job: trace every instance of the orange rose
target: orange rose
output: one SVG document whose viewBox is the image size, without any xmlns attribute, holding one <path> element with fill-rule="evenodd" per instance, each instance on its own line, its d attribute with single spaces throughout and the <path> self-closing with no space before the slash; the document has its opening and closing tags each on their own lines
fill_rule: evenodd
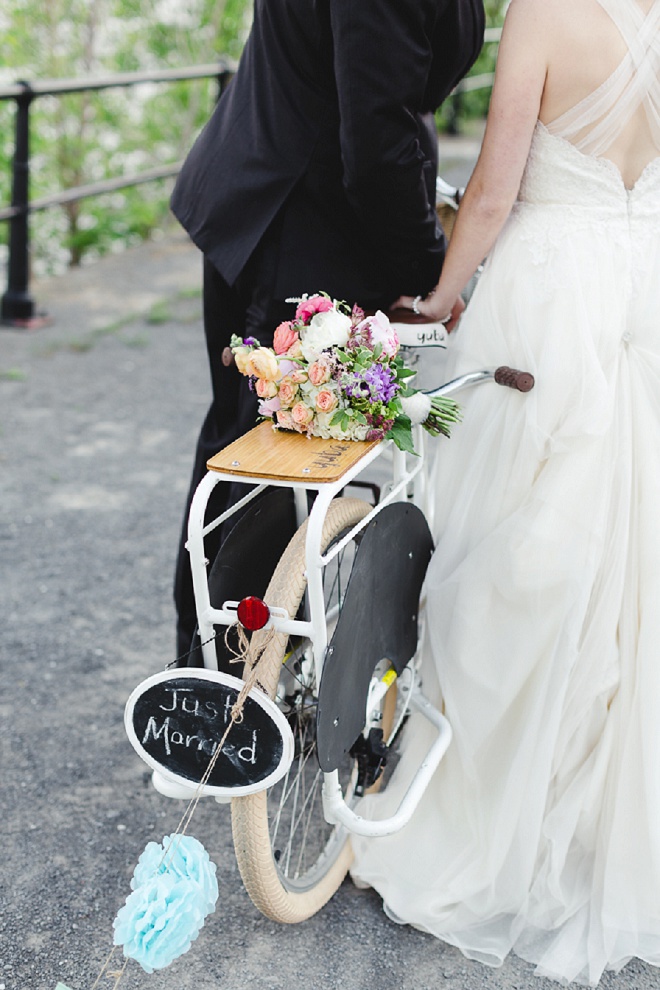
<svg viewBox="0 0 660 990">
<path fill-rule="evenodd" d="M 233 350 L 236 367 L 239 372 L 244 375 L 248 374 L 246 369 L 249 356 L 251 352 L 250 348 L 244 347 L 239 347 Z"/>
<path fill-rule="evenodd" d="M 279 365 L 276 357 L 270 349 L 264 347 L 260 347 L 253 350 L 248 357 L 246 364 L 246 374 L 273 381 L 277 380 L 279 373 Z"/>
<path fill-rule="evenodd" d="M 302 346 L 301 342 L 298 337 L 289 348 L 287 352 L 287 357 L 294 359 L 300 358 L 302 355 Z"/>
</svg>

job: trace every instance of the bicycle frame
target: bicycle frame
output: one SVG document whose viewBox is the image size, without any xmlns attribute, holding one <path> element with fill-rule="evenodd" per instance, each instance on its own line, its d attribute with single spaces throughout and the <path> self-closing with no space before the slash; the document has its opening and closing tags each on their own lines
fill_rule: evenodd
<svg viewBox="0 0 660 990">
<path fill-rule="evenodd" d="M 266 629 L 310 639 L 319 684 L 328 643 L 323 588 L 323 569 L 359 531 L 363 529 L 391 502 L 411 498 L 424 513 L 430 514 L 426 444 L 430 440 L 419 426 L 413 429 L 417 456 L 403 454 L 389 440 L 367 450 L 364 456 L 335 482 L 311 483 L 260 477 L 240 475 L 240 481 L 257 486 L 237 503 L 205 527 L 204 520 L 209 497 L 218 482 L 236 480 L 236 474 L 214 470 L 207 473 L 196 490 L 189 515 L 187 548 L 189 552 L 203 662 L 208 669 L 217 669 L 214 638 L 216 625 L 228 626 L 235 623 L 238 602 L 226 600 L 220 609 L 210 603 L 204 537 L 255 498 L 269 485 L 293 488 L 299 526 L 308 517 L 306 541 L 306 561 L 309 620 L 293 618 L 275 602 L 269 604 L 271 614 Z M 389 818 L 376 821 L 361 818 L 344 800 L 337 771 L 324 774 L 323 803 L 325 819 L 331 824 L 337 824 L 356 834 L 375 837 L 390 834 L 402 828 L 410 819 L 451 740 L 451 728 L 446 718 L 424 696 L 416 676 L 410 689 L 409 706 L 423 715 L 436 730 L 436 737 L 411 782 L 397 811 Z M 324 555 L 321 551 L 323 523 L 331 501 L 373 462 L 387 451 L 392 451 L 392 485 L 385 497 L 349 532 Z M 450 382 L 430 394 L 439 395 L 453 394 L 469 386 L 494 379 L 493 371 L 477 371 Z M 308 515 L 307 491 L 318 493 Z"/>
</svg>

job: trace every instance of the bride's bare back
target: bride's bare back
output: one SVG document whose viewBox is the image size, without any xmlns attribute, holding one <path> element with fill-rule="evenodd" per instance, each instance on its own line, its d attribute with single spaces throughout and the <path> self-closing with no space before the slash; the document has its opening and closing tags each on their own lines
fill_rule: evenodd
<svg viewBox="0 0 660 990">
<path fill-rule="evenodd" d="M 511 0 L 505 19 L 488 119 L 480 156 L 466 190 L 438 285 L 431 296 L 417 306 L 429 319 L 444 318 L 455 310 L 461 291 L 481 260 L 488 254 L 515 201 L 539 119 L 553 135 L 571 142 L 582 153 L 611 160 L 619 171 L 626 187 L 631 190 L 647 165 L 660 157 L 660 0 Z M 401 297 L 400 305 L 409 305 L 408 297 Z"/>
<path fill-rule="evenodd" d="M 612 17 L 598 0 L 543 0 L 548 29 L 544 41 L 547 51 L 547 72 L 539 113 L 540 120 L 552 130 L 579 145 L 579 138 L 589 134 L 594 122 L 572 134 L 563 135 L 560 118 L 602 87 L 616 90 L 617 80 L 612 78 L 620 69 L 630 50 L 629 45 Z M 611 141 L 600 142 L 606 145 L 591 153 L 596 153 L 613 161 L 621 173 L 627 187 L 632 187 L 646 165 L 660 154 L 658 134 L 651 126 L 647 106 L 632 100 L 629 112 L 623 111 Z M 640 23 L 658 4 L 658 0 L 607 0 L 605 5 L 611 7 L 623 24 L 630 24 L 630 37 L 637 36 L 637 30 L 631 25 L 636 7 Z M 643 54 L 639 53 L 646 71 L 658 81 L 656 71 L 660 55 L 647 47 L 659 49 L 658 28 L 648 24 Z M 537 0 L 513 0 L 523 3 Z"/>
</svg>

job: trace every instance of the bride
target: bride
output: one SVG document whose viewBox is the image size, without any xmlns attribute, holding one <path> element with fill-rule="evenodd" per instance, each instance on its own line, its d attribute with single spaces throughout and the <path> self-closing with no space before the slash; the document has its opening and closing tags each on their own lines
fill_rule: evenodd
<svg viewBox="0 0 660 990">
<path fill-rule="evenodd" d="M 354 880 L 379 891 L 391 918 L 432 933 L 477 960 L 499 966 L 510 950 L 536 964 L 539 975 L 596 986 L 605 969 L 619 970 L 632 956 L 660 966 L 660 189 L 660 0 L 513 0 L 507 13 L 483 150 L 465 194 L 440 280 L 430 297 L 397 302 L 434 318 L 456 318 L 459 292 L 486 254 L 486 268 L 456 336 L 451 372 L 507 364 L 534 372 L 537 387 L 526 396 L 480 388 L 465 403 L 463 423 L 439 453 L 437 468 L 437 549 L 428 571 L 424 672 L 427 693 L 442 698 L 455 738 L 411 824 L 393 837 L 355 840 Z M 424 725 L 412 718 L 391 787 L 366 799 L 371 815 L 385 816 L 398 804 L 409 770 L 428 746 Z"/>
</svg>

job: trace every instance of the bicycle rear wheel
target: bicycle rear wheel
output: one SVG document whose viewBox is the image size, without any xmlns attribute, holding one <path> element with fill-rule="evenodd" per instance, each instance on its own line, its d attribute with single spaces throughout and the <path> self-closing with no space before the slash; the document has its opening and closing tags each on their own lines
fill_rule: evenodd
<svg viewBox="0 0 660 990">
<path fill-rule="evenodd" d="M 345 829 L 327 824 L 323 815 L 321 795 L 323 780 L 316 753 L 317 682 L 309 642 L 293 642 L 284 634 L 273 636 L 260 662 L 259 682 L 275 698 L 291 724 L 295 742 L 294 761 L 286 776 L 271 789 L 232 800 L 232 826 L 235 851 L 244 886 L 256 907 L 269 918 L 291 924 L 306 919 L 318 911 L 338 889 L 350 866 L 352 853 Z M 266 600 L 286 608 L 291 616 L 297 613 L 306 590 L 305 563 L 306 523 L 291 540 L 276 569 L 265 596 Z M 356 535 L 325 569 L 324 580 L 326 619 L 329 640 L 342 605 L 360 534 Z M 371 507 L 363 500 L 338 498 L 329 505 L 322 536 L 322 552 L 365 517 Z M 349 754 L 338 772 L 345 795 L 350 797 L 355 781 L 355 760 Z"/>
</svg>

